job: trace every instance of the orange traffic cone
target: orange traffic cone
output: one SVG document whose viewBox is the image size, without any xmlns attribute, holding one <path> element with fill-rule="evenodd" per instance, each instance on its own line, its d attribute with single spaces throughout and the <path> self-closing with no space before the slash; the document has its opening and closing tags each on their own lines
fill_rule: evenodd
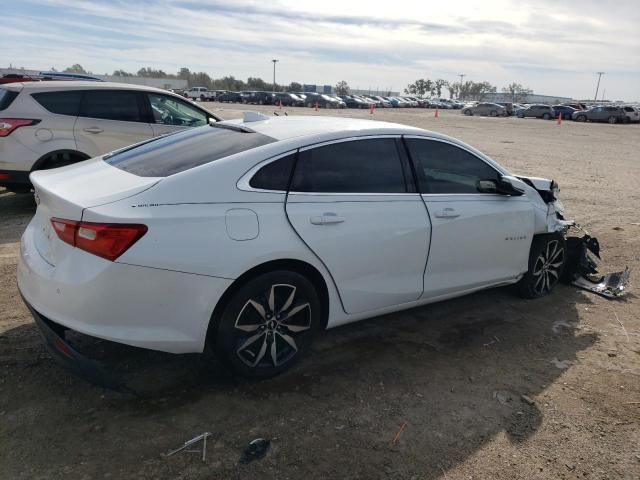
<svg viewBox="0 0 640 480">
<path fill-rule="evenodd" d="M 279 110 L 281 110 L 283 105 L 282 104 L 282 100 L 280 100 L 279 103 Z"/>
<path fill-rule="evenodd" d="M 436 108 L 434 116 L 435 118 L 439 118 L 439 110 L 436 106 Z"/>
<path fill-rule="evenodd" d="M 374 114 L 374 105 L 372 102 L 370 105 L 370 112 L 368 113 L 373 114 Z"/>
<path fill-rule="evenodd" d="M 557 125 L 561 125 L 562 121 L 562 113 L 560 113 L 557 119 Z"/>
<path fill-rule="evenodd" d="M 319 109 L 319 104 L 316 100 L 315 107 L 315 108 L 316 113 Z"/>
</svg>

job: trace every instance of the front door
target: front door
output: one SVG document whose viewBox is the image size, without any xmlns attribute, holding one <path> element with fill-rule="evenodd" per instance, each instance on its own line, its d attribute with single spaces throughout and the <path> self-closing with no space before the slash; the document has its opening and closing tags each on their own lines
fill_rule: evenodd
<svg viewBox="0 0 640 480">
<path fill-rule="evenodd" d="M 528 258 L 534 230 L 534 212 L 530 202 L 525 196 L 510 196 L 488 193 L 480 193 L 477 188 L 477 180 L 497 180 L 501 175 L 494 167 L 468 150 L 444 141 L 421 138 L 405 138 L 411 156 L 415 163 L 420 189 L 431 220 L 432 230 L 430 253 L 425 275 L 424 298 L 431 298 L 513 280 L 528 269 Z"/>
<path fill-rule="evenodd" d="M 158 136 L 192 127 L 202 126 L 208 124 L 208 116 L 200 109 L 183 100 L 167 95 L 152 93 L 144 94 L 147 99 L 153 121 L 151 125 L 154 136 Z"/>
<path fill-rule="evenodd" d="M 338 289 L 345 311 L 350 314 L 364 312 L 417 300 L 422 295 L 424 270 L 429 248 L 430 225 L 425 206 L 416 190 L 399 137 L 369 137 L 337 142 L 300 151 L 286 206 L 287 216 L 299 236 L 328 269 Z"/>
</svg>

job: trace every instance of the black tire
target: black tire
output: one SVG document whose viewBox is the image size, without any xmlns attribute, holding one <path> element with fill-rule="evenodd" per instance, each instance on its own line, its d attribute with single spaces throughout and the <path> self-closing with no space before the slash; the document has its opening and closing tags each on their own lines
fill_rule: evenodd
<svg viewBox="0 0 640 480">
<path fill-rule="evenodd" d="M 474 113 L 469 110 L 464 110 L 463 113 L 467 116 L 472 116 L 473 114 Z"/>
<path fill-rule="evenodd" d="M 575 120 L 579 122 L 586 122 L 587 118 L 585 115 L 578 115 Z"/>
<path fill-rule="evenodd" d="M 610 124 L 614 124 L 617 123 L 617 118 L 613 116 L 610 116 L 608 119 L 608 123 Z"/>
<path fill-rule="evenodd" d="M 564 236 L 558 233 L 535 236 L 532 243 L 529 259 L 529 269 L 520 281 L 516 284 L 518 293 L 521 297 L 529 299 L 538 298 L 548 295 L 557 284 L 562 276 L 564 269 L 566 257 L 566 242 Z"/>
<path fill-rule="evenodd" d="M 497 115 L 497 112 L 495 110 L 491 110 L 493 111 L 490 111 L 489 116 L 494 117 L 498 116 Z"/>
<path fill-rule="evenodd" d="M 71 151 L 59 151 L 57 152 L 53 152 L 47 155 L 42 161 L 38 162 L 33 170 L 44 170 L 62 167 L 83 161 L 90 158 L 80 153 Z"/>
<path fill-rule="evenodd" d="M 517 117 L 520 118 L 524 118 L 524 114 L 517 114 Z"/>
<path fill-rule="evenodd" d="M 543 119 L 548 120 L 551 118 L 550 115 L 551 114 L 545 113 L 544 113 L 542 117 Z"/>
<path fill-rule="evenodd" d="M 314 336 L 322 323 L 322 307 L 314 285 L 305 277 L 295 272 L 282 270 L 263 274 L 248 281 L 233 294 L 217 322 L 215 337 L 209 341 L 215 344 L 215 350 L 223 362 L 229 366 L 234 373 L 243 377 L 257 379 L 273 377 L 286 371 L 298 362 L 309 349 Z M 283 317 L 293 312 L 293 316 L 287 319 Z"/>
</svg>

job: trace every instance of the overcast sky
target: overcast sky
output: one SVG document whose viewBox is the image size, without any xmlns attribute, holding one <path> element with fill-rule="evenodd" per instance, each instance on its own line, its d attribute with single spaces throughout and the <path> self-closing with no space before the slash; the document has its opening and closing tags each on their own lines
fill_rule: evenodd
<svg viewBox="0 0 640 480">
<path fill-rule="evenodd" d="M 218 77 L 232 74 L 241 80 L 253 75 L 272 81 L 272 58 L 278 58 L 277 81 L 335 85 L 338 80 L 346 80 L 351 87 L 400 90 L 417 78 L 459 80 L 458 74 L 466 73 L 465 80 L 488 81 L 500 88 L 515 81 L 543 94 L 593 98 L 598 71 L 605 71 L 600 89 L 610 99 L 640 100 L 640 0 L 518 0 L 394 1 L 388 2 L 321 0 L 234 1 L 230 0 L 103 0 L 23 0 L 3 2 L 0 29 L 1 46 L 0 65 L 40 69 L 63 68 L 78 62 L 91 72 L 101 74 L 121 68 L 133 72 L 146 65 L 173 73 L 183 66 Z"/>
</svg>

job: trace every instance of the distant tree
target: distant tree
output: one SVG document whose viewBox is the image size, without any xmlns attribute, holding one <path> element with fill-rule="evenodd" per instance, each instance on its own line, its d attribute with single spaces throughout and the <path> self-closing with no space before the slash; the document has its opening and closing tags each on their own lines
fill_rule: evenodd
<svg viewBox="0 0 640 480">
<path fill-rule="evenodd" d="M 252 90 L 264 91 L 268 91 L 272 90 L 273 86 L 272 84 L 267 82 L 260 78 L 254 77 L 248 77 L 246 84 L 246 88 Z"/>
<path fill-rule="evenodd" d="M 502 92 L 510 94 L 512 102 L 517 102 L 526 101 L 528 96 L 534 92 L 532 90 L 519 84 L 514 82 L 510 84 L 506 87 L 502 88 Z"/>
<path fill-rule="evenodd" d="M 409 85 L 404 89 L 405 93 L 422 97 L 427 93 L 431 93 L 434 87 L 434 83 L 430 80 L 420 79 Z"/>
<path fill-rule="evenodd" d="M 220 79 L 213 80 L 213 87 L 217 89 L 237 91 L 245 89 L 245 83 L 242 81 L 232 76 L 227 76 Z"/>
<path fill-rule="evenodd" d="M 488 82 L 478 82 L 468 81 L 460 85 L 460 99 L 470 98 L 481 101 L 488 93 L 495 93 L 497 89 Z"/>
<path fill-rule="evenodd" d="M 62 72 L 69 73 L 74 73 L 85 74 L 89 73 L 79 64 L 74 64 L 73 66 L 69 67 L 68 67 Z"/>
<path fill-rule="evenodd" d="M 156 78 L 175 78 L 175 75 L 171 75 L 167 73 L 160 69 L 157 70 L 150 67 L 144 68 L 144 67 L 137 71 L 137 75 L 141 77 Z"/>
<path fill-rule="evenodd" d="M 431 91 L 435 92 L 435 93 L 437 97 L 441 97 L 443 87 L 447 87 L 449 83 L 446 80 L 442 79 L 438 79 L 434 82 L 433 86 L 433 90 Z"/>
<path fill-rule="evenodd" d="M 134 74 L 129 72 L 127 72 L 121 69 L 117 70 L 116 69 L 113 73 L 113 76 L 118 76 L 125 77 L 134 76 Z"/>
<path fill-rule="evenodd" d="M 460 87 L 459 83 L 447 83 L 447 88 L 449 92 L 450 99 L 452 99 L 459 96 L 459 93 Z"/>
<path fill-rule="evenodd" d="M 335 89 L 335 94 L 338 95 L 348 95 L 350 90 L 350 89 L 347 82 L 343 80 L 341 80 L 336 84 Z"/>
<path fill-rule="evenodd" d="M 300 92 L 303 90 L 303 86 L 299 83 L 295 82 L 291 82 L 287 88 L 287 91 L 294 92 Z"/>
<path fill-rule="evenodd" d="M 189 68 L 183 67 L 179 70 L 179 71 L 177 75 L 178 78 L 183 80 L 187 80 L 187 82 L 190 78 L 191 73 Z"/>
</svg>

